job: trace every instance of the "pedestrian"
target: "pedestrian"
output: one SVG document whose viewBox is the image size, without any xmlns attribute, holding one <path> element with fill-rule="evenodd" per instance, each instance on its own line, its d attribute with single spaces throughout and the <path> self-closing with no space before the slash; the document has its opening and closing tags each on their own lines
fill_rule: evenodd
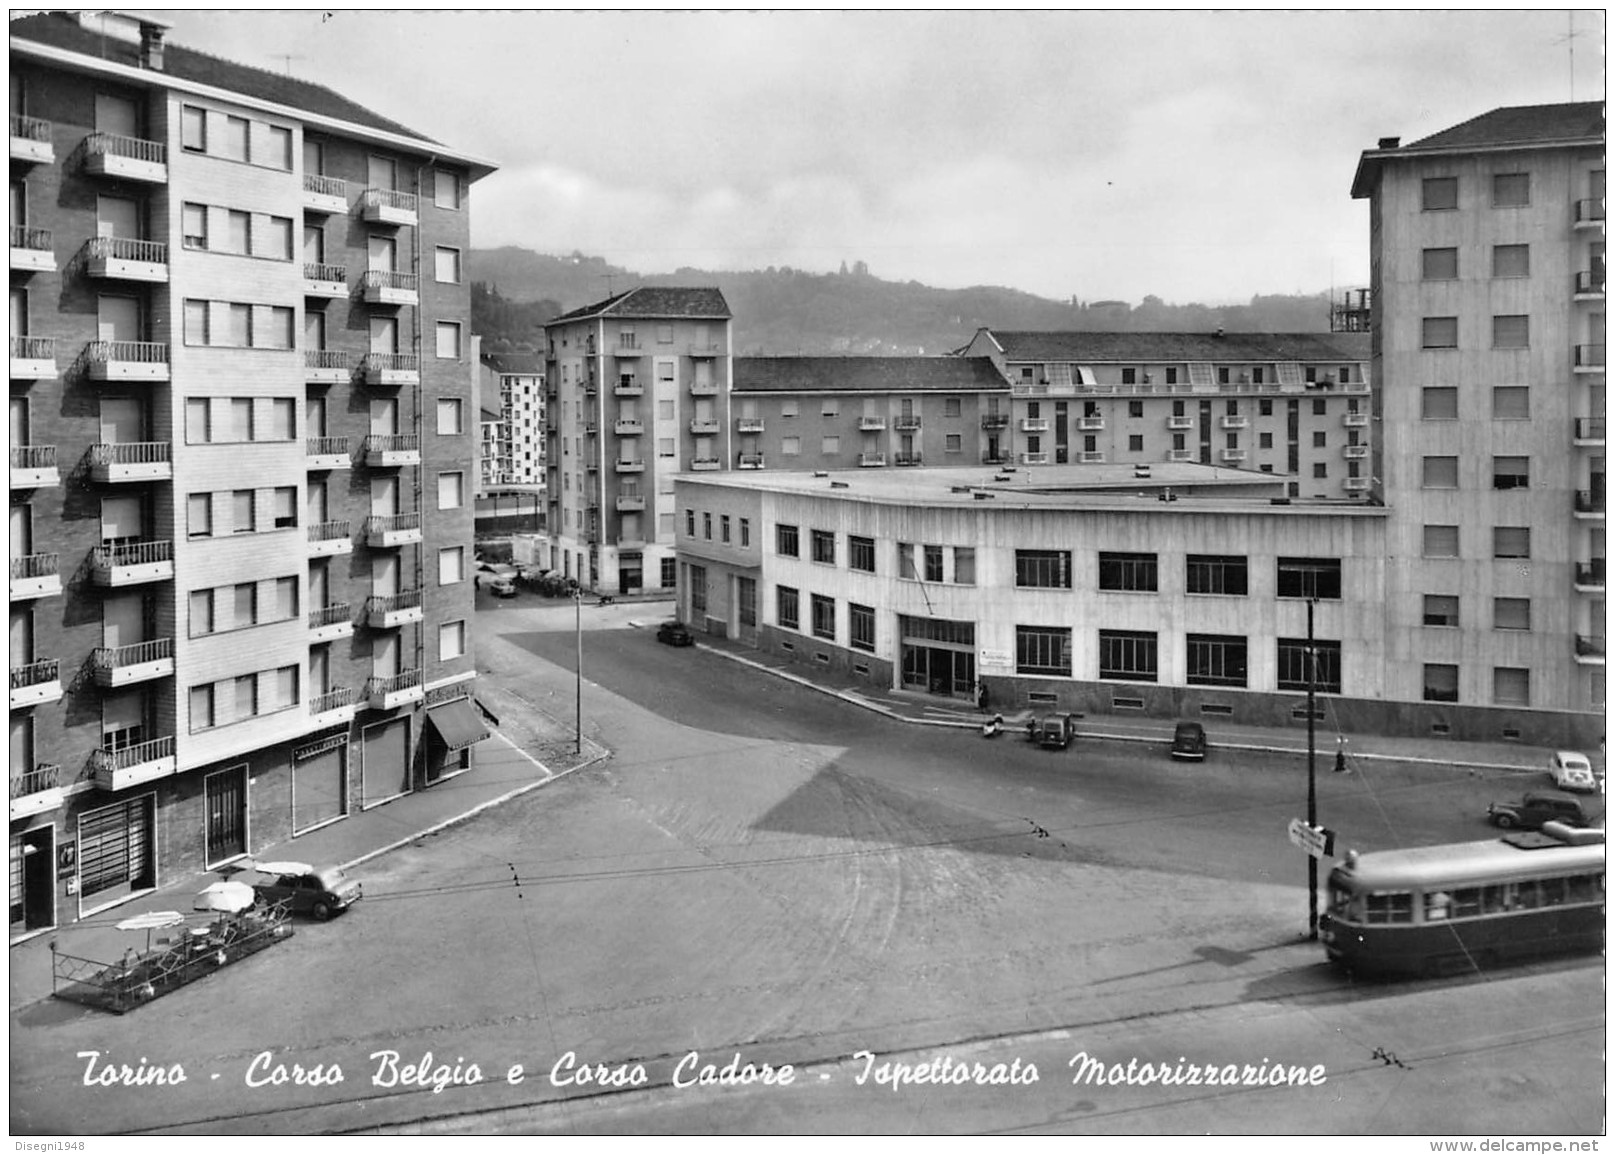
<svg viewBox="0 0 1615 1155">
<path fill-rule="evenodd" d="M 1349 773 L 1344 749 L 1345 741 L 1344 736 L 1337 736 L 1337 752 L 1334 769 L 1335 773 Z"/>
<path fill-rule="evenodd" d="M 977 701 L 978 709 L 984 712 L 988 711 L 990 703 L 990 697 L 988 688 L 985 682 L 983 681 L 977 683 Z"/>
</svg>

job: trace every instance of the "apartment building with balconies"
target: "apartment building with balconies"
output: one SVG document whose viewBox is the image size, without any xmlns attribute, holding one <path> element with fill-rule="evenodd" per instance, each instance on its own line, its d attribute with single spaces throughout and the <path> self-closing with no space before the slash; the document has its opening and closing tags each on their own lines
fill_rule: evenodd
<svg viewBox="0 0 1615 1155">
<path fill-rule="evenodd" d="M 1367 338 L 1365 334 L 1135 333 L 1004 331 L 983 328 L 960 353 L 993 360 L 1010 383 L 1012 405 L 1005 443 L 1010 463 L 1027 466 L 1069 464 L 1191 462 L 1283 475 L 1291 497 L 1361 499 L 1369 493 L 1372 432 Z"/>
<path fill-rule="evenodd" d="M 468 188 L 492 168 L 384 119 L 323 88 L 165 44 L 167 26 L 144 15 L 47 13 L 11 21 L 11 772 L 12 936 L 88 915 L 160 884 L 166 872 L 216 866 L 426 784 L 467 765 L 472 665 L 470 561 L 475 411 L 470 408 Z"/>
<path fill-rule="evenodd" d="M 1580 722 L 1582 743 L 1601 741 L 1605 703 L 1605 124 L 1601 102 L 1500 108 L 1407 145 L 1388 137 L 1362 154 L 1350 193 L 1370 202 L 1374 408 L 1379 431 L 1372 458 L 1373 489 L 1388 511 L 1387 685 L 1398 697 L 1417 702 L 1425 728 L 1447 733 L 1462 715 L 1484 715 L 1492 735 L 1518 730 L 1520 716 L 1567 716 Z"/>
<path fill-rule="evenodd" d="M 678 472 L 723 470 L 728 466 L 736 444 L 730 404 L 732 369 L 731 313 L 717 288 L 639 287 L 564 314 L 546 325 L 545 396 L 546 539 L 540 546 L 541 563 L 588 588 L 614 593 L 673 588 L 675 581 L 673 478 Z"/>
</svg>

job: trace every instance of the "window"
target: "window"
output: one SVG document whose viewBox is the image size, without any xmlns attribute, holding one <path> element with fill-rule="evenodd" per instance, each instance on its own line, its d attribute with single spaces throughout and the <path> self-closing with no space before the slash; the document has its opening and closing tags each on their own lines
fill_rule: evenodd
<svg viewBox="0 0 1615 1155">
<path fill-rule="evenodd" d="M 441 246 L 436 248 L 436 282 L 448 284 L 459 284 L 461 280 L 461 254 L 459 249 Z"/>
<path fill-rule="evenodd" d="M 457 471 L 452 472 L 439 472 L 438 477 L 438 509 L 443 510 L 458 509 L 464 507 L 464 473 Z"/>
<path fill-rule="evenodd" d="M 962 435 L 954 433 L 949 433 L 945 435 L 945 452 L 950 453 L 957 453 L 962 452 Z"/>
<path fill-rule="evenodd" d="M 1495 174 L 1492 179 L 1492 207 L 1518 207 L 1530 205 L 1530 173 L 1511 173 L 1509 174 Z"/>
<path fill-rule="evenodd" d="M 235 534 L 255 532 L 255 519 L 254 490 L 233 490 L 232 499 L 232 530 Z"/>
<path fill-rule="evenodd" d="M 459 399 L 439 399 L 437 403 L 437 434 L 442 435 L 463 435 L 463 401 Z"/>
<path fill-rule="evenodd" d="M 660 458 L 672 458 L 676 456 L 675 441 L 673 438 L 657 438 L 657 456 Z"/>
<path fill-rule="evenodd" d="M 720 516 L 720 539 L 722 543 L 729 543 L 731 539 L 731 515 L 725 514 Z"/>
<path fill-rule="evenodd" d="M 1525 386 L 1494 386 L 1492 392 L 1492 416 L 1494 420 L 1526 420 L 1530 418 L 1529 389 Z"/>
<path fill-rule="evenodd" d="M 1327 448 L 1327 431 L 1314 431 L 1312 435 L 1312 446 L 1315 448 Z"/>
<path fill-rule="evenodd" d="M 712 538 L 712 515 L 710 511 L 702 511 L 703 539 L 710 541 Z"/>
<path fill-rule="evenodd" d="M 833 598 L 815 594 L 811 596 L 812 632 L 815 637 L 833 641 L 836 635 L 835 602 Z"/>
<path fill-rule="evenodd" d="M 182 235 L 184 247 L 188 249 L 204 250 L 208 249 L 207 210 L 205 205 L 186 203 L 182 207 Z"/>
<path fill-rule="evenodd" d="M 776 524 L 776 552 L 783 556 L 795 557 L 799 556 L 799 534 L 798 527 L 794 525 Z"/>
<path fill-rule="evenodd" d="M 1501 490 L 1505 489 L 1526 488 L 1529 483 L 1529 458 L 1521 456 L 1493 456 L 1493 488 Z"/>
<path fill-rule="evenodd" d="M 1501 705 L 1530 706 L 1530 670 L 1523 668 L 1496 667 L 1493 671 L 1494 678 L 1493 695 L 1494 704 Z"/>
<path fill-rule="evenodd" d="M 187 505 L 187 533 L 189 538 L 203 538 L 212 536 L 212 495 L 209 493 L 189 494 Z"/>
<path fill-rule="evenodd" d="M 749 548 L 750 544 L 750 523 L 748 518 L 739 518 L 739 545 L 743 548 Z"/>
<path fill-rule="evenodd" d="M 436 325 L 436 356 L 440 359 L 458 360 L 461 356 L 461 323 L 440 321 Z"/>
<path fill-rule="evenodd" d="M 875 553 L 875 544 L 872 538 L 849 535 L 848 541 L 849 559 L 849 569 L 870 573 L 876 572 Z"/>
<path fill-rule="evenodd" d="M 1457 558 L 1459 541 L 1458 527 L 1454 525 L 1428 525 L 1424 526 L 1422 556 L 1429 558 L 1446 557 Z"/>
<path fill-rule="evenodd" d="M 871 607 L 849 602 L 849 640 L 851 648 L 873 653 L 876 647 L 875 620 L 875 610 Z"/>
<path fill-rule="evenodd" d="M 254 439 L 254 407 L 252 398 L 229 398 L 228 403 L 228 425 L 221 440 L 237 442 L 247 442 Z"/>
<path fill-rule="evenodd" d="M 1273 446 L 1273 434 L 1270 432 L 1260 432 L 1258 435 L 1258 449 L 1271 449 Z"/>
<path fill-rule="evenodd" d="M 796 436 L 787 436 L 782 439 L 781 448 L 782 455 L 787 456 L 795 456 L 800 454 L 800 437 Z"/>
<path fill-rule="evenodd" d="M 837 398 L 826 398 L 821 401 L 821 416 L 825 418 L 836 418 L 839 414 L 839 403 Z"/>
<path fill-rule="evenodd" d="M 1321 416 L 1326 414 L 1326 403 L 1324 399 L 1319 398 L 1312 401 L 1312 414 Z"/>
<path fill-rule="evenodd" d="M 673 326 L 670 324 L 658 324 L 657 329 L 657 342 L 660 344 L 671 344 L 673 341 Z"/>
<path fill-rule="evenodd" d="M 226 210 L 226 231 L 220 251 L 244 256 L 250 252 L 252 231 L 251 226 L 251 214 L 244 211 Z"/>
<path fill-rule="evenodd" d="M 1104 590 L 1154 592 L 1158 589 L 1157 559 L 1155 554 L 1110 552 L 1099 553 L 1099 589 Z"/>
<path fill-rule="evenodd" d="M 923 550 L 925 577 L 926 581 L 941 583 L 944 579 L 944 552 L 943 547 L 936 545 L 924 545 Z"/>
<path fill-rule="evenodd" d="M 1424 387 L 1421 396 L 1421 417 L 1425 420 L 1456 420 L 1458 416 L 1458 390 L 1453 387 Z"/>
<path fill-rule="evenodd" d="M 254 625 L 257 621 L 257 584 L 253 582 L 235 584 L 232 591 L 232 605 L 233 617 L 230 624 L 232 628 L 242 628 Z"/>
<path fill-rule="evenodd" d="M 1529 347 L 1529 317 L 1525 315 L 1497 315 L 1492 318 L 1493 348 L 1501 349 Z"/>
<path fill-rule="evenodd" d="M 1456 177 L 1439 177 L 1437 178 L 1425 178 L 1422 182 L 1422 207 L 1424 211 L 1452 210 L 1458 208 L 1458 182 Z"/>
<path fill-rule="evenodd" d="M 1503 630 L 1530 630 L 1530 598 L 1498 597 L 1493 599 L 1493 628 Z"/>
<path fill-rule="evenodd" d="M 1429 489 L 1452 489 L 1458 487 L 1458 460 L 1456 456 L 1427 456 L 1422 459 L 1422 487 Z"/>
<path fill-rule="evenodd" d="M 207 137 L 206 130 L 206 115 L 203 109 L 185 105 L 182 109 L 182 148 L 186 151 L 202 152 L 206 150 Z"/>
<path fill-rule="evenodd" d="M 776 612 L 777 624 L 780 628 L 795 630 L 799 629 L 799 592 L 792 587 L 778 586 L 776 590 Z"/>
<path fill-rule="evenodd" d="M 1458 343 L 1458 333 L 1457 318 L 1452 316 L 1445 317 L 1425 317 L 1422 322 L 1422 347 L 1426 349 L 1449 348 L 1456 348 Z"/>
<path fill-rule="evenodd" d="M 1292 557 L 1278 557 L 1277 562 L 1277 596 L 1337 600 L 1341 598 L 1341 564 L 1340 559 Z"/>
<path fill-rule="evenodd" d="M 1493 534 L 1494 539 L 1493 556 L 1499 559 L 1526 559 L 1530 557 L 1530 527 L 1494 527 Z"/>
<path fill-rule="evenodd" d="M 462 620 L 440 623 L 438 635 L 439 661 L 445 661 L 462 657 L 465 653 L 466 637 L 466 622 Z"/>
<path fill-rule="evenodd" d="M 213 597 L 214 591 L 210 589 L 191 591 L 189 598 L 189 636 L 194 637 L 205 636 L 214 632 Z"/>
<path fill-rule="evenodd" d="M 1499 278 L 1526 277 L 1530 275 L 1529 246 L 1524 244 L 1512 244 L 1493 246 L 1493 258 L 1492 277 Z"/>
<path fill-rule="evenodd" d="M 781 402 L 781 414 L 782 418 L 796 418 L 799 414 L 799 403 L 798 399 L 786 399 Z"/>
<path fill-rule="evenodd" d="M 439 208 L 458 211 L 461 207 L 461 194 L 459 178 L 456 173 L 440 170 L 434 170 L 434 204 Z"/>
<path fill-rule="evenodd" d="M 218 343 L 232 347 L 250 348 L 252 341 L 252 310 L 250 304 L 230 303 L 225 305 L 227 324 L 223 341 Z"/>
<path fill-rule="evenodd" d="M 828 456 L 838 455 L 839 451 L 839 437 L 832 435 L 822 437 L 821 442 L 821 454 Z"/>
<path fill-rule="evenodd" d="M 272 491 L 272 503 L 274 528 L 291 528 L 297 526 L 297 490 L 295 486 L 277 487 Z"/>
<path fill-rule="evenodd" d="M 690 602 L 692 614 L 705 614 L 708 607 L 707 571 L 704 566 L 691 565 L 689 569 L 690 589 Z"/>
<path fill-rule="evenodd" d="M 192 733 L 212 728 L 215 724 L 214 695 L 214 687 L 210 684 L 191 688 L 189 695 L 189 725 Z"/>
<path fill-rule="evenodd" d="M 1244 687 L 1247 683 L 1247 643 L 1245 637 L 1202 634 L 1188 634 L 1186 640 L 1186 682 L 1191 685 Z"/>
<path fill-rule="evenodd" d="M 1312 475 L 1314 479 L 1326 479 L 1328 475 L 1328 468 L 1327 463 L 1319 462 L 1313 464 L 1312 471 Z"/>
<path fill-rule="evenodd" d="M 1016 671 L 1021 674 L 1066 677 L 1072 675 L 1072 630 L 1067 627 L 1039 626 L 1018 626 L 1016 628 Z"/>
<path fill-rule="evenodd" d="M 696 534 L 696 517 L 694 509 L 686 509 L 686 535 L 693 538 Z"/>
<path fill-rule="evenodd" d="M 1071 555 L 1069 551 L 1017 550 L 1015 560 L 1016 586 L 1022 588 L 1071 588 Z"/>
<path fill-rule="evenodd" d="M 1459 626 L 1459 601 L 1458 596 L 1426 594 L 1424 598 L 1423 622 L 1424 626 L 1455 628 Z"/>
<path fill-rule="evenodd" d="M 1208 594 L 1245 596 L 1248 592 L 1247 558 L 1239 555 L 1189 555 L 1186 560 L 1186 592 L 1190 594 Z"/>
<path fill-rule="evenodd" d="M 267 129 L 267 153 L 259 162 L 265 166 L 288 171 L 292 168 L 292 134 L 290 129 L 271 125 Z"/>
<path fill-rule="evenodd" d="M 832 531 L 811 530 L 812 560 L 817 563 L 835 565 L 835 540 L 837 535 Z"/>
<path fill-rule="evenodd" d="M 1452 280 L 1458 277 L 1458 250 L 1454 248 L 1425 248 L 1423 252 L 1423 280 Z"/>
<path fill-rule="evenodd" d="M 290 398 L 272 398 L 270 405 L 270 426 L 266 440 L 277 441 L 286 441 L 295 439 L 295 401 Z"/>
<path fill-rule="evenodd" d="M 209 305 L 206 301 L 187 299 L 184 303 L 184 343 L 190 346 L 201 346 L 210 344 Z"/>
<path fill-rule="evenodd" d="M 1157 635 L 1153 632 L 1110 630 L 1100 630 L 1099 635 L 1100 679 L 1155 682 L 1158 676 L 1157 655 Z"/>
<path fill-rule="evenodd" d="M 292 620 L 298 617 L 298 579 L 294 577 L 282 577 L 274 580 L 274 616 L 269 620 L 276 621 Z"/>
<path fill-rule="evenodd" d="M 897 542 L 898 572 L 900 578 L 910 580 L 919 580 L 919 576 L 915 561 L 915 547 L 913 543 Z"/>
<path fill-rule="evenodd" d="M 258 244 L 253 254 L 266 259 L 286 261 L 292 260 L 292 221 L 288 218 L 269 216 L 266 221 L 264 228 L 256 239 Z"/>
<path fill-rule="evenodd" d="M 1423 668 L 1423 700 L 1441 702 L 1458 702 L 1458 666 L 1446 664 L 1425 664 Z"/>
<path fill-rule="evenodd" d="M 1141 452 L 1143 449 L 1143 435 L 1129 435 L 1128 442 L 1128 446 L 1129 452 Z M 1267 435 L 1270 441 L 1271 435 Z"/>
<path fill-rule="evenodd" d="M 1277 689 L 1281 691 L 1306 691 L 1309 686 L 1309 665 L 1316 666 L 1313 675 L 1317 692 L 1341 694 L 1341 646 L 1338 641 L 1314 640 L 1315 663 L 1308 663 L 1308 642 L 1304 639 L 1281 638 L 1277 639 Z"/>
</svg>

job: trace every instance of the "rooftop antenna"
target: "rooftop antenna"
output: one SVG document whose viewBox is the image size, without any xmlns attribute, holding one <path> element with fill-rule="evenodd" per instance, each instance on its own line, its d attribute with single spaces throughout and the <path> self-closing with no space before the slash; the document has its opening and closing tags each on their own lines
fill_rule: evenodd
<svg viewBox="0 0 1615 1155">
<path fill-rule="evenodd" d="M 616 274 L 607 273 L 596 275 L 601 279 L 605 279 L 607 282 L 608 297 L 614 296 L 614 288 L 613 281 Z"/>
<path fill-rule="evenodd" d="M 1573 104 L 1575 97 L 1574 47 L 1576 39 L 1581 35 L 1575 28 L 1574 11 L 1567 11 L 1567 32 L 1564 36 L 1557 39 L 1554 43 L 1562 43 L 1566 45 L 1568 51 L 1569 71 L 1568 80 L 1570 92 L 1570 100 Z"/>
<path fill-rule="evenodd" d="M 283 54 L 272 54 L 271 58 L 283 59 L 286 76 L 292 76 L 291 62 L 294 60 L 302 60 L 306 58 L 303 55 L 297 54 L 281 53 Z"/>
</svg>

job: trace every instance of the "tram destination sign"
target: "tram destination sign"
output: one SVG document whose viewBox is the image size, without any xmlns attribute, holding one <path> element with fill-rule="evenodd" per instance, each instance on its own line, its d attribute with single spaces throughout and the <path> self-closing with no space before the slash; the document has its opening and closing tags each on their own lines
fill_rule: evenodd
<svg viewBox="0 0 1615 1155">
<path fill-rule="evenodd" d="M 1319 826 L 1311 826 L 1298 817 L 1291 820 L 1288 826 L 1288 835 L 1291 842 L 1315 858 L 1332 857 L 1334 853 L 1335 831 Z"/>
</svg>

